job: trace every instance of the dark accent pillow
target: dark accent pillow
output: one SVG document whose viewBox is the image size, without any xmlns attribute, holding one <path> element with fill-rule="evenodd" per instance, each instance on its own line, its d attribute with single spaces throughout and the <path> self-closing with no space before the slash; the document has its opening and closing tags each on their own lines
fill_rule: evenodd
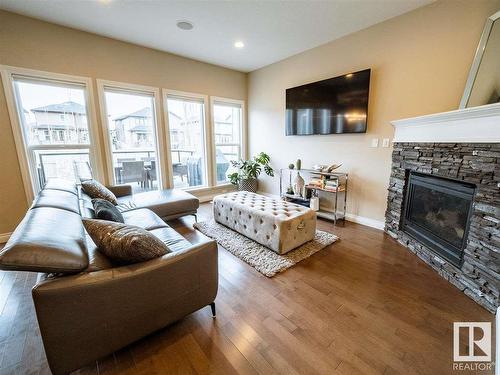
<svg viewBox="0 0 500 375">
<path fill-rule="evenodd" d="M 87 194 L 92 198 L 99 198 L 104 199 L 110 202 L 115 205 L 119 204 L 116 197 L 112 192 L 99 182 L 95 180 L 91 179 L 92 180 L 84 180 L 80 182 L 84 191 Z"/>
<path fill-rule="evenodd" d="M 95 213 L 95 218 L 102 220 L 106 220 L 116 222 L 124 223 L 124 219 L 122 214 L 117 207 L 107 200 L 99 198 L 93 198 L 92 201 Z"/>
<path fill-rule="evenodd" d="M 153 259 L 164 255 L 172 251 L 157 237 L 145 230 L 139 227 L 104 220 L 88 219 L 82 219 L 86 230 L 96 245 L 99 251 L 112 260 L 122 264 L 136 263 Z"/>
</svg>

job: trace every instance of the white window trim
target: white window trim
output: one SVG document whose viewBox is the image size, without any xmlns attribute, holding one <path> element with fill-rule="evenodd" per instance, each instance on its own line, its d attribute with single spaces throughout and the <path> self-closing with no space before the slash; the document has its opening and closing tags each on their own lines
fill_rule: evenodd
<svg viewBox="0 0 500 375">
<path fill-rule="evenodd" d="M 210 121 L 212 145 L 212 160 L 216 160 L 215 129 L 215 121 L 213 108 L 215 104 L 219 103 L 226 104 L 233 104 L 241 106 L 241 117 L 240 138 L 241 145 L 237 145 L 241 147 L 241 158 L 245 160 L 248 158 L 247 141 L 246 111 L 245 101 L 241 100 L 221 97 L 214 96 L 210 96 L 210 105 L 211 121 Z M 217 185 L 216 176 L 216 165 L 214 161 L 211 166 L 213 178 L 212 187 L 219 187 L 227 185 L 229 184 L 226 181 Z M 229 145 L 236 145 L 234 144 L 226 144 Z"/>
<path fill-rule="evenodd" d="M 92 78 L 50 72 L 17 67 L 0 65 L 0 70 L 12 129 L 24 187 L 27 203 L 31 204 L 35 195 L 36 177 L 30 171 L 29 154 L 24 134 L 23 126 L 17 107 L 17 102 L 15 93 L 13 75 L 21 75 L 35 79 L 46 79 L 52 81 L 57 81 L 80 84 L 85 87 L 84 94 L 88 118 L 89 138 L 89 145 L 84 147 L 89 149 L 89 157 L 96 179 L 103 179 L 103 168 L 101 160 L 100 145 L 95 106 Z M 58 148 L 56 144 L 50 148 Z M 76 146 L 71 148 L 79 148 L 78 144 Z"/>
<path fill-rule="evenodd" d="M 166 150 L 163 121 L 161 108 L 162 106 L 160 95 L 160 89 L 155 87 L 127 83 L 100 79 L 97 79 L 97 84 L 101 124 L 103 136 L 105 141 L 106 170 L 107 184 L 115 184 L 111 140 L 109 130 L 109 126 L 107 118 L 107 109 L 105 97 L 105 88 L 121 90 L 125 93 L 153 95 L 155 118 L 155 123 L 156 153 L 158 157 L 157 170 L 159 174 L 159 189 L 166 188 L 169 186 L 168 181 L 168 171 L 165 164 Z"/>
<path fill-rule="evenodd" d="M 203 94 L 167 89 L 162 89 L 163 105 L 165 124 L 165 141 L 169 152 L 167 158 L 169 182 L 169 187 L 174 188 L 173 173 L 173 169 L 171 157 L 171 152 L 170 133 L 167 97 L 173 97 L 203 101 L 203 125 L 205 156 L 205 169 L 207 174 L 206 179 L 207 179 L 204 185 L 184 188 L 183 190 L 191 191 L 202 190 L 213 187 L 213 173 L 212 168 L 208 167 L 212 164 L 212 156 L 213 152 L 212 147 L 210 121 L 208 121 L 210 115 L 209 102 L 209 97 Z"/>
</svg>

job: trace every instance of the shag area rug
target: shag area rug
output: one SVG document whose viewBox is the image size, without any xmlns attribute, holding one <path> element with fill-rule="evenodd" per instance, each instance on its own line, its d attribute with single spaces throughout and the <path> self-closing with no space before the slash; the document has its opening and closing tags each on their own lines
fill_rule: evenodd
<svg viewBox="0 0 500 375">
<path fill-rule="evenodd" d="M 299 247 L 283 255 L 280 255 L 260 244 L 212 220 L 210 221 L 195 223 L 194 227 L 207 236 L 218 241 L 216 242 L 231 253 L 244 261 L 266 276 L 271 277 L 291 267 L 297 263 L 309 257 L 320 250 L 336 241 L 338 237 L 332 234 L 317 229 L 315 238 Z"/>
</svg>

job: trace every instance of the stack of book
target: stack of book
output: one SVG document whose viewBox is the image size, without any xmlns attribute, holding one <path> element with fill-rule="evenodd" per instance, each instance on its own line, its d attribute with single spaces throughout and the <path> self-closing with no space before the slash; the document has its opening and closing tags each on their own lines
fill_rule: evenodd
<svg viewBox="0 0 500 375">
<path fill-rule="evenodd" d="M 319 189 L 332 192 L 343 191 L 343 186 L 338 187 L 338 180 L 333 180 L 327 179 L 322 176 L 321 178 L 317 178 L 313 177 L 309 182 L 307 186 L 307 188 L 314 189 Z"/>
<path fill-rule="evenodd" d="M 318 188 L 322 189 L 324 185 L 324 180 L 320 178 L 316 178 L 314 177 L 309 181 L 308 186 L 308 187 L 313 188 Z"/>
<path fill-rule="evenodd" d="M 323 189 L 327 191 L 337 191 L 338 185 L 338 181 L 336 180 L 325 180 L 325 183 Z"/>
</svg>

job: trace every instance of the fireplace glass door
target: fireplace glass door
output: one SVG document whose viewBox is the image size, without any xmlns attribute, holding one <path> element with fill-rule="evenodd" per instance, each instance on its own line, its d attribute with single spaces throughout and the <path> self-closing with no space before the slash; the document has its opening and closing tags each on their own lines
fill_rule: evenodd
<svg viewBox="0 0 500 375">
<path fill-rule="evenodd" d="M 465 248 L 475 185 L 467 183 L 414 172 L 411 172 L 409 176 L 403 223 L 403 230 L 433 250 L 456 266 L 460 267 L 463 257 L 463 249 Z"/>
</svg>

